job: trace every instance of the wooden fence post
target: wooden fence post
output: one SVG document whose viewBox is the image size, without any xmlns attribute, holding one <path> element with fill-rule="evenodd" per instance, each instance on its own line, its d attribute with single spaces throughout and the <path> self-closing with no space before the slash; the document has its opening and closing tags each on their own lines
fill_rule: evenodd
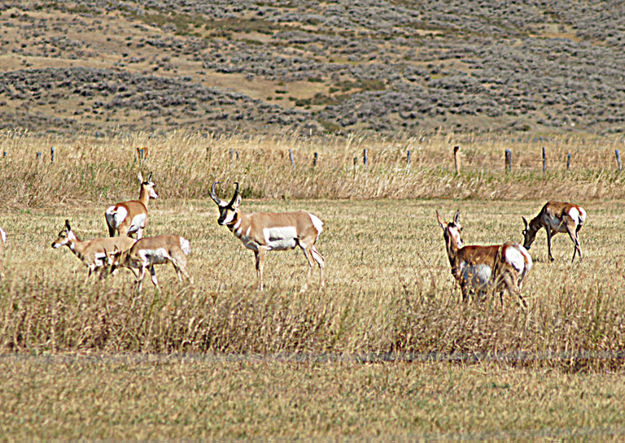
<svg viewBox="0 0 625 443">
<path fill-rule="evenodd" d="M 292 167 L 294 171 L 296 170 L 296 166 L 295 165 L 293 153 L 292 149 L 289 149 L 289 155 L 290 161 L 292 165 Z"/>
<path fill-rule="evenodd" d="M 512 152 L 510 149 L 506 149 L 505 152 L 505 167 L 507 172 L 509 173 L 511 172 L 512 164 Z"/>
<path fill-rule="evenodd" d="M 411 150 L 407 150 L 407 154 L 406 161 L 407 165 L 410 165 L 411 161 Z"/>
<path fill-rule="evenodd" d="M 318 159 L 318 153 L 316 152 L 314 152 L 313 157 L 313 167 L 316 167 Z"/>
<path fill-rule="evenodd" d="M 617 148 L 615 151 L 615 154 L 618 167 L 619 172 L 620 171 L 622 170 L 622 166 L 620 152 Z"/>
<path fill-rule="evenodd" d="M 366 167 L 368 163 L 368 149 L 366 148 L 364 148 L 363 153 L 363 163 Z"/>
<path fill-rule="evenodd" d="M 456 145 L 458 146 L 454 146 L 453 150 L 454 158 L 454 163 L 456 174 L 460 174 L 461 168 L 459 153 L 460 146 Z"/>
<path fill-rule="evenodd" d="M 542 148 L 542 164 L 543 174 L 547 173 L 546 172 L 547 165 L 546 161 L 546 150 L 544 146 Z"/>
<path fill-rule="evenodd" d="M 55 149 L 53 146 L 50 149 L 51 161 L 51 163 L 54 163 L 55 159 Z"/>
<path fill-rule="evenodd" d="M 567 172 L 570 168 L 571 156 L 571 153 L 568 153 L 567 156 Z"/>
</svg>

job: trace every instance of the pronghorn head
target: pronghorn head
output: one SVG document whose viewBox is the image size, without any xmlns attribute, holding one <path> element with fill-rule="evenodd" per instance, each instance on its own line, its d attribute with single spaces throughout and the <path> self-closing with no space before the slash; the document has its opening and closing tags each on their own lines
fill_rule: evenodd
<svg viewBox="0 0 625 443">
<path fill-rule="evenodd" d="M 229 203 L 222 200 L 217 196 L 215 190 L 215 186 L 220 182 L 216 182 L 212 184 L 211 193 L 211 197 L 218 206 L 220 213 L 218 224 L 223 225 L 227 225 L 231 223 L 235 220 L 239 205 L 241 201 L 241 197 L 238 191 L 239 190 L 239 186 L 238 182 L 235 182 L 235 191 L 233 196 Z"/>
<path fill-rule="evenodd" d="M 138 179 L 141 185 L 141 193 L 146 192 L 149 198 L 156 199 L 158 198 L 158 194 L 156 193 L 155 184 L 152 180 L 152 173 L 149 174 L 148 178 L 144 182 L 143 178 L 142 173 L 139 172 Z"/>
<path fill-rule="evenodd" d="M 525 249 L 529 250 L 536 237 L 537 231 L 533 229 L 530 229 L 530 226 L 528 222 L 525 217 L 522 217 L 523 222 L 524 224 L 524 228 L 522 232 L 522 233 L 524 237 L 524 241 L 523 245 Z"/>
<path fill-rule="evenodd" d="M 461 237 L 462 227 L 459 220 L 460 211 L 457 210 L 453 221 L 448 223 L 442 220 L 437 210 L 436 214 L 439 225 L 443 231 L 445 242 L 448 247 L 454 246 L 457 249 L 462 248 L 463 244 Z"/>
<path fill-rule="evenodd" d="M 59 232 L 57 239 L 53 242 L 51 246 L 56 249 L 65 245 L 69 245 L 72 241 L 76 239 L 76 237 L 72 230 L 70 225 L 69 220 L 66 219 L 64 228 Z"/>
<path fill-rule="evenodd" d="M 128 260 L 129 255 L 129 251 L 122 251 L 115 245 L 113 250 L 110 254 L 105 248 L 104 252 L 106 259 L 107 265 L 110 266 L 110 274 L 115 273 L 117 269 L 125 265 Z"/>
</svg>

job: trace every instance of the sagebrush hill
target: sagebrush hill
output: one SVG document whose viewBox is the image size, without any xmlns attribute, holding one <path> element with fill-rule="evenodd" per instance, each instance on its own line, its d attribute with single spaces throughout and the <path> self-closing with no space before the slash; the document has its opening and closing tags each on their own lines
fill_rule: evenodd
<svg viewBox="0 0 625 443">
<path fill-rule="evenodd" d="M 547 2 L 525 0 L 507 3 L 480 1 L 300 1 L 245 2 L 239 1 L 152 0 L 145 2 L 127 0 L 95 0 L 87 1 L 0 1 L 0 127 L 59 133 L 87 130 L 110 134 L 123 130 L 155 131 L 185 129 L 219 133 L 236 130 L 262 132 L 296 130 L 303 134 L 372 131 L 384 134 L 416 134 L 438 131 L 501 131 L 619 133 L 625 129 L 625 29 L 623 22 L 625 6 L 612 2 L 555 1 Z"/>
</svg>

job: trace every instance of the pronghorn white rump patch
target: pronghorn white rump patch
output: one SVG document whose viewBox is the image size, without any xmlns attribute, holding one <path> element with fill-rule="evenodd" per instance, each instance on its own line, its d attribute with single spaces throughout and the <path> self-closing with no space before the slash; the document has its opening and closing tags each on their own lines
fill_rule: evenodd
<svg viewBox="0 0 625 443">
<path fill-rule="evenodd" d="M 324 225 L 323 221 L 313 214 L 312 213 L 308 213 L 309 216 L 317 232 L 317 240 L 323 229 L 323 225 Z"/>
<path fill-rule="evenodd" d="M 5 231 L 1 228 L 0 229 L 0 236 L 3 243 L 6 243 L 7 239 L 7 235 Z"/>
<path fill-rule="evenodd" d="M 469 283 L 472 287 L 477 288 L 482 288 L 488 285 L 492 274 L 492 270 L 490 266 L 486 264 L 473 264 L 462 261 L 460 264 L 460 268 L 462 273 L 463 280 Z"/>
<path fill-rule="evenodd" d="M 586 212 L 583 208 L 579 207 L 571 207 L 568 212 L 569 216 L 576 222 L 576 224 L 580 225 L 584 223 L 586 219 Z"/>
<path fill-rule="evenodd" d="M 523 272 L 527 265 L 527 270 L 528 272 L 532 265 L 532 259 L 527 250 L 520 245 L 507 246 L 504 252 L 505 259 L 507 263 L 514 267 L 517 272 Z"/>
<path fill-rule="evenodd" d="M 285 227 L 276 227 L 263 229 L 263 233 L 267 247 L 277 250 L 290 249 L 294 248 L 296 245 L 297 231 L 295 227 L 291 226 Z"/>
<path fill-rule="evenodd" d="M 122 206 L 118 206 L 112 205 L 105 211 L 105 215 L 108 225 L 117 228 L 123 221 L 127 217 L 128 213 L 126 208 Z"/>
<path fill-rule="evenodd" d="M 569 209 L 568 214 L 575 223 L 576 225 L 581 223 L 581 216 L 580 211 L 574 206 Z"/>
<path fill-rule="evenodd" d="M 189 240 L 186 239 L 182 237 L 180 237 L 180 246 L 185 255 L 189 255 L 191 253 L 190 244 Z"/>
</svg>

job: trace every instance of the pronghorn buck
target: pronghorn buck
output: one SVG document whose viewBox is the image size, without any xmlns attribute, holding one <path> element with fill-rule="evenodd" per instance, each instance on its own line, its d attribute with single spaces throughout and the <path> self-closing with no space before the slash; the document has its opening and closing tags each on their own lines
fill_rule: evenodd
<svg viewBox="0 0 625 443">
<path fill-rule="evenodd" d="M 297 245 L 301 248 L 308 263 L 308 271 L 306 281 L 302 288 L 302 292 L 306 290 L 312 273 L 313 260 L 318 264 L 320 275 L 320 287 L 324 288 L 324 272 L 325 260 L 316 248 L 315 244 L 323 229 L 323 223 L 317 216 L 305 211 L 277 213 L 262 212 L 245 214 L 239 208 L 241 197 L 239 193 L 239 184 L 235 183 L 236 188 L 232 199 L 228 202 L 222 200 L 215 194 L 215 187 L 219 182 L 214 182 L 211 189 L 211 197 L 218 206 L 220 214 L 217 224 L 227 226 L 237 238 L 241 240 L 245 247 L 252 250 L 255 254 L 258 283 L 258 289 L 263 291 L 263 259 L 267 251 L 294 249 Z"/>
<path fill-rule="evenodd" d="M 0 227 L 0 279 L 4 278 L 4 268 L 3 261 L 5 246 L 5 244 L 7 240 L 7 235 L 5 231 Z"/>
<path fill-rule="evenodd" d="M 158 198 L 152 178 L 152 172 L 145 182 L 141 173 L 139 173 L 138 178 L 140 185 L 140 192 L 138 200 L 132 200 L 118 203 L 107 208 L 105 212 L 105 216 L 109 231 L 111 237 L 115 236 L 116 231 L 120 236 L 130 235 L 136 233 L 137 239 L 142 238 L 148 215 L 147 209 L 150 198 L 154 199 Z"/>
<path fill-rule="evenodd" d="M 528 223 L 525 217 L 522 217 L 524 225 L 523 233 L 524 239 L 524 247 L 529 250 L 536 237 L 537 232 L 544 227 L 547 234 L 547 241 L 549 260 L 554 261 L 551 250 L 551 239 L 555 234 L 567 232 L 574 244 L 574 250 L 571 262 L 574 261 L 577 252 L 581 261 L 582 259 L 582 253 L 579 241 L 579 231 L 587 218 L 587 213 L 581 206 L 566 202 L 548 201 L 543 207 L 538 215 Z"/>
<path fill-rule="evenodd" d="M 149 269 L 154 286 L 160 291 L 154 268 L 155 264 L 163 264 L 168 262 L 172 264 L 177 274 L 179 280 L 182 282 L 182 274 L 192 284 L 192 279 L 186 271 L 186 255 L 190 254 L 190 245 L 188 240 L 182 237 L 175 235 L 161 235 L 152 237 L 145 237 L 139 240 L 128 250 L 113 250 L 108 255 L 111 265 L 111 271 L 114 272 L 120 267 L 127 267 L 134 273 L 134 268 L 139 270 L 136 280 L 137 292 L 141 291 L 146 269 Z"/>
<path fill-rule="evenodd" d="M 64 228 L 59 233 L 57 239 L 53 242 L 51 246 L 56 249 L 66 246 L 78 257 L 89 270 L 88 277 L 98 270 L 100 279 L 104 278 L 107 274 L 109 265 L 107 258 L 107 252 L 111 252 L 115 249 L 123 251 L 129 250 L 136 241 L 128 236 L 112 238 L 108 237 L 82 241 L 77 238 L 70 225 L 69 220 L 66 220 Z"/>
<path fill-rule="evenodd" d="M 511 296 L 517 295 L 522 305 L 527 306 L 520 291 L 524 279 L 532 267 L 532 258 L 525 248 L 516 242 L 507 242 L 501 245 L 483 246 L 464 246 L 461 237 L 462 227 L 459 220 L 459 211 L 457 211 L 453 221 L 448 223 L 441 220 L 438 211 L 436 211 L 437 220 L 443 232 L 448 257 L 450 262 L 452 274 L 459 284 L 461 288 L 463 300 L 467 300 L 471 292 L 477 292 L 478 299 L 489 291 L 499 292 L 500 298 L 503 305 L 503 293 L 505 288 Z"/>
</svg>

